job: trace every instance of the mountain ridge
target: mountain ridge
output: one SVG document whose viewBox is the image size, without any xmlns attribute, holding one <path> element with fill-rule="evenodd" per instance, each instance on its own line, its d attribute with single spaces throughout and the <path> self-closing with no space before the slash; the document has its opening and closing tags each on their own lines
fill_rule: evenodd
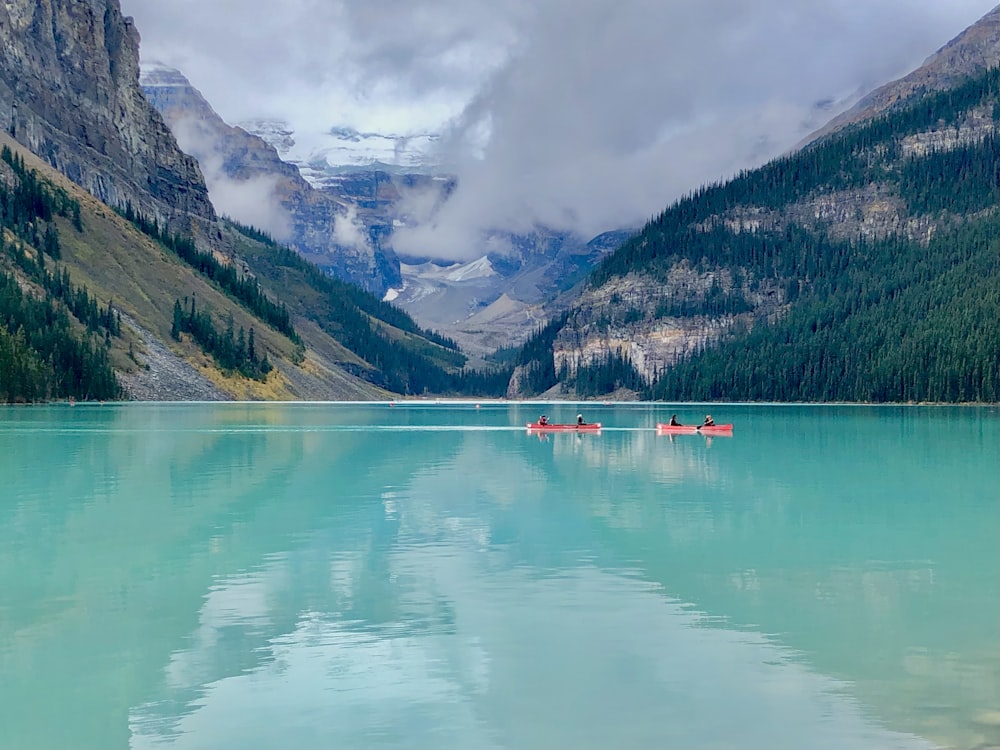
<svg viewBox="0 0 1000 750">
<path fill-rule="evenodd" d="M 1000 8 L 958 37 L 936 59 L 961 59 L 980 74 L 913 89 L 907 97 L 865 119 L 834 129 L 800 150 L 724 182 L 702 188 L 664 211 L 596 268 L 558 326 L 543 331 L 523 349 L 507 396 L 604 396 L 623 389 L 630 396 L 687 400 L 1000 401 L 1000 339 L 983 323 L 1000 317 L 995 247 L 990 246 L 1000 212 L 1000 76 L 992 55 L 1000 46 Z M 857 346 L 869 346 L 869 358 L 858 357 Z"/>
<path fill-rule="evenodd" d="M 390 250 L 382 248 L 365 227 L 359 225 L 344 197 L 314 188 L 293 164 L 283 161 L 273 145 L 241 128 L 227 124 L 180 71 L 160 64 L 143 69 L 139 82 L 146 97 L 162 116 L 183 148 L 197 160 L 206 176 L 210 192 L 224 213 L 243 222 L 263 229 L 287 243 L 308 259 L 342 278 L 374 292 L 381 293 L 400 281 L 398 261 Z"/>
</svg>

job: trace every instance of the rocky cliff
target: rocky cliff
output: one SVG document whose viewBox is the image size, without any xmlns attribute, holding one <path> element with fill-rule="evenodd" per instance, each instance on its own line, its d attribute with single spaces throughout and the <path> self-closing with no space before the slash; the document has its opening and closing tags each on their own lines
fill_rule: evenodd
<svg viewBox="0 0 1000 750">
<path fill-rule="evenodd" d="M 139 86 L 139 35 L 130 18 L 123 18 L 118 0 L 7 0 L 0 7 L 0 120 L 10 135 L 102 201 L 116 207 L 128 202 L 178 229 L 192 229 L 192 223 L 207 229 L 216 216 L 196 162 L 177 147 L 176 141 L 158 113 L 148 104 Z"/>
</svg>

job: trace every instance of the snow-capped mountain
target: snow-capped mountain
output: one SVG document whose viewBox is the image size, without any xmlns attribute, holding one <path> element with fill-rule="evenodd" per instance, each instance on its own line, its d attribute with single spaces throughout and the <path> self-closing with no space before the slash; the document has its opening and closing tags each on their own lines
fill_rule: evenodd
<svg viewBox="0 0 1000 750">
<path fill-rule="evenodd" d="M 296 165 L 305 179 L 317 187 L 325 187 L 338 176 L 359 171 L 374 170 L 397 174 L 431 174 L 440 170 L 434 156 L 439 137 L 436 133 L 422 133 L 405 135 L 362 132 L 346 127 L 333 127 L 324 133 L 311 134 L 296 132 L 290 124 L 280 119 L 255 119 L 238 123 L 239 127 L 263 139 L 275 148 L 283 160 Z"/>
</svg>

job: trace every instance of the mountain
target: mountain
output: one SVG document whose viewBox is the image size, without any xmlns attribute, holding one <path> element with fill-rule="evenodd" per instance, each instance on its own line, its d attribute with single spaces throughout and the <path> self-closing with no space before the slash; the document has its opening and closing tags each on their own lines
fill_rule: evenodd
<svg viewBox="0 0 1000 750">
<path fill-rule="evenodd" d="M 1000 5 L 931 56 L 918 68 L 906 76 L 882 86 L 865 96 L 848 110 L 835 117 L 822 128 L 807 139 L 808 143 L 853 123 L 867 120 L 893 107 L 901 105 L 916 96 L 953 87 L 970 76 L 977 75 L 1000 64 Z"/>
<path fill-rule="evenodd" d="M 629 233 L 619 229 L 589 239 L 540 227 L 526 233 L 495 231 L 481 239 L 481 247 L 470 248 L 471 262 L 442 261 L 429 246 L 424 256 L 406 258 L 402 265 L 391 249 L 393 234 L 402 228 L 418 228 L 424 219 L 410 207 L 444 203 L 458 185 L 453 175 L 435 174 L 429 158 L 436 135 L 398 137 L 333 128 L 320 143 L 302 144 L 287 124 L 278 120 L 254 120 L 236 128 L 225 123 L 180 71 L 157 64 L 146 64 L 141 75 L 142 89 L 170 126 L 184 150 L 197 158 L 219 210 L 245 223 L 264 228 L 331 274 L 358 284 L 403 308 L 424 326 L 457 341 L 466 351 L 478 356 L 520 342 L 568 305 L 570 289 Z"/>
<path fill-rule="evenodd" d="M 138 35 L 130 19 L 122 18 L 117 0 L 13 0 L 0 7 L 0 98 L 11 119 L 0 139 L 0 397 L 9 402 L 57 398 L 214 399 L 369 399 L 421 393 L 454 394 L 485 387 L 493 374 L 461 372 L 465 359 L 449 340 L 420 328 L 407 314 L 357 286 L 332 277 L 256 228 L 217 216 L 197 162 L 182 152 L 158 112 L 148 103 L 139 86 Z M 263 164 L 274 150 L 246 147 Z"/>
<path fill-rule="evenodd" d="M 891 105 L 851 124 L 836 123 L 811 145 L 725 183 L 707 186 L 666 209 L 603 261 L 588 278 L 583 293 L 562 316 L 531 339 L 517 355 L 509 395 L 641 396 L 671 400 L 828 401 L 895 402 L 1000 401 L 1000 268 L 996 238 L 1000 233 L 1000 76 L 995 57 L 999 42 L 997 10 L 943 49 L 916 77 L 882 90 L 898 92 Z M 959 66 L 973 75 L 959 78 Z"/>
<path fill-rule="evenodd" d="M 359 219 L 355 202 L 341 190 L 318 190 L 306 181 L 294 165 L 282 160 L 274 146 L 241 128 L 226 124 L 199 92 L 178 70 L 154 64 L 143 66 L 140 83 L 147 99 L 160 113 L 175 135 L 180 146 L 197 160 L 204 174 L 212 198 L 220 211 L 242 222 L 265 230 L 334 275 L 380 294 L 390 287 L 400 283 L 399 263 L 392 251 L 381 247 L 378 233 Z"/>
</svg>

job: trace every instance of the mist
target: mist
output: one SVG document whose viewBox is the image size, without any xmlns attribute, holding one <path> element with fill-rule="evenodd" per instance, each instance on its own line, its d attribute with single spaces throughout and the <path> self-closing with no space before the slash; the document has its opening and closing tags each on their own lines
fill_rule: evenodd
<svg viewBox="0 0 1000 750">
<path fill-rule="evenodd" d="M 280 116 L 299 133 L 322 132 L 335 125 L 394 133 L 439 132 L 441 153 L 435 156 L 458 180 L 446 201 L 440 192 L 409 196 L 421 219 L 394 233 L 393 246 L 406 255 L 461 259 L 478 257 L 496 233 L 544 227 L 588 237 L 609 229 L 638 226 L 686 193 L 782 154 L 874 87 L 905 74 L 995 6 L 992 0 L 814 0 L 704 1 L 596 0 L 297 0 L 277 6 L 258 0 L 153 3 L 123 0 L 123 8 L 136 16 L 144 59 L 158 58 L 182 70 L 229 123 L 255 116 Z"/>
<path fill-rule="evenodd" d="M 181 149 L 197 159 L 208 189 L 209 197 L 217 213 L 264 231 L 279 242 L 287 242 L 292 238 L 293 228 L 291 216 L 281 205 L 276 192 L 278 177 L 260 176 L 242 180 L 235 179 L 226 174 L 224 167 L 224 158 L 214 134 L 206 130 L 199 122 L 192 118 L 182 118 L 173 125 L 172 131 Z"/>
</svg>

